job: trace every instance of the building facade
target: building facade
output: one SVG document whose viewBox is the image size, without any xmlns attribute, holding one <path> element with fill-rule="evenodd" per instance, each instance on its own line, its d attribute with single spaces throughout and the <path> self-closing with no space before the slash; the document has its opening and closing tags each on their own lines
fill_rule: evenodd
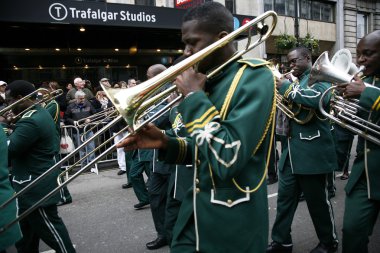
<svg viewBox="0 0 380 253">
<path fill-rule="evenodd" d="M 0 26 L 5 35 L 0 42 L 0 79 L 8 81 L 16 79 L 25 79 L 38 82 L 54 79 L 63 82 L 71 82 L 76 75 L 95 81 L 106 76 L 113 81 L 123 80 L 133 77 L 144 80 L 146 68 L 151 64 L 160 63 L 169 66 L 183 51 L 180 32 L 181 18 L 186 9 L 210 0 L 102 0 L 94 1 L 42 0 L 37 2 L 25 0 L 2 0 L 0 4 Z M 380 28 L 380 2 L 375 0 L 213 0 L 224 4 L 241 21 L 246 17 L 253 18 L 271 9 L 278 13 L 278 23 L 272 35 L 267 41 L 246 54 L 246 57 L 254 57 L 286 61 L 286 50 L 279 50 L 276 46 L 275 40 L 284 34 L 293 35 L 303 38 L 308 34 L 319 41 L 319 50 L 313 53 L 314 58 L 326 50 L 331 57 L 340 48 L 349 48 L 355 60 L 356 54 L 356 42 L 366 34 Z M 69 17 L 53 17 L 55 12 L 59 14 L 67 6 Z M 247 39 L 237 41 L 238 49 L 244 49 Z M 79 32 L 79 28 L 86 28 L 85 32 Z"/>
</svg>

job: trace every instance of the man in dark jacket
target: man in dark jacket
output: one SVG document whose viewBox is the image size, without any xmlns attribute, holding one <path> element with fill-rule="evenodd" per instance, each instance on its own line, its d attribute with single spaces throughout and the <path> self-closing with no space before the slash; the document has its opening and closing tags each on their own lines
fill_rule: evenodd
<svg viewBox="0 0 380 253">
<path fill-rule="evenodd" d="M 86 98 L 86 94 L 82 91 L 77 91 L 75 94 L 76 101 L 70 104 L 69 104 L 66 110 L 64 118 L 66 124 L 77 126 L 80 137 L 77 133 L 75 136 L 76 142 L 79 145 L 83 143 L 81 136 L 85 133 L 84 140 L 86 140 L 93 136 L 93 131 L 85 131 L 89 128 L 88 124 L 92 121 L 88 117 L 96 113 L 96 111 L 90 102 Z M 80 150 L 80 155 L 81 159 L 86 154 L 92 153 L 87 158 L 82 161 L 82 166 L 83 166 L 89 163 L 95 158 L 95 154 L 93 152 L 94 148 L 95 150 L 95 145 L 94 141 L 90 141 L 84 149 Z M 82 124 L 78 124 L 79 119 L 85 122 Z M 96 168 L 94 168 L 95 172 L 97 172 Z"/>
</svg>

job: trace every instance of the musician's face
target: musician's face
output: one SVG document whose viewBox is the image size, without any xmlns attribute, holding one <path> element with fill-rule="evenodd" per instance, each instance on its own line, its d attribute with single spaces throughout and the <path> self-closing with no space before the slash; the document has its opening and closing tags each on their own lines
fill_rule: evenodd
<svg viewBox="0 0 380 253">
<path fill-rule="evenodd" d="M 213 43 L 219 39 L 219 37 L 200 29 L 200 25 L 197 20 L 190 20 L 192 21 L 187 21 L 183 23 L 182 28 L 182 40 L 185 45 L 184 56 L 188 57 L 194 54 Z M 216 51 L 202 60 L 198 65 L 198 72 L 205 73 L 213 68 L 218 65 L 218 59 L 217 55 L 219 50 Z"/>
<path fill-rule="evenodd" d="M 293 72 L 292 74 L 296 77 L 298 77 L 302 75 L 310 66 L 310 59 L 306 56 L 302 55 L 299 51 L 295 50 L 292 51 L 287 54 L 287 59 L 291 70 L 292 68 Z"/>
<path fill-rule="evenodd" d="M 364 65 L 366 68 L 363 74 L 367 76 L 370 75 L 379 75 L 380 73 L 380 38 L 372 34 L 364 38 L 358 43 L 357 50 L 357 61 L 358 65 Z"/>
</svg>

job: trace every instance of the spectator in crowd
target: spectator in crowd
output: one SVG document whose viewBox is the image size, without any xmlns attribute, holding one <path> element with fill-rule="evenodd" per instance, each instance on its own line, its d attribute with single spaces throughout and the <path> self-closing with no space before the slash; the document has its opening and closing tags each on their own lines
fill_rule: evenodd
<svg viewBox="0 0 380 253">
<path fill-rule="evenodd" d="M 100 109 L 103 110 L 108 108 L 110 104 L 110 102 L 106 95 L 104 91 L 98 91 L 96 94 L 96 99 L 100 104 Z"/>
<path fill-rule="evenodd" d="M 119 82 L 120 88 L 124 89 L 127 88 L 127 83 L 125 81 L 121 81 Z"/>
<path fill-rule="evenodd" d="M 133 78 L 129 78 L 127 81 L 127 87 L 130 88 L 136 86 L 137 84 L 136 80 Z"/>
<path fill-rule="evenodd" d="M 5 104 L 5 90 L 7 86 L 7 83 L 3 81 L 0 81 L 0 110 Z"/>
<path fill-rule="evenodd" d="M 101 79 L 100 79 L 99 83 L 102 87 L 102 85 L 105 87 L 110 88 L 112 87 L 110 83 L 108 78 L 103 78 Z"/>
<path fill-rule="evenodd" d="M 96 113 L 96 111 L 90 102 L 86 98 L 86 94 L 82 90 L 78 90 L 75 94 L 75 102 L 69 104 L 65 113 L 64 119 L 66 124 L 72 125 L 78 128 L 80 136 L 75 135 L 78 145 L 83 143 L 82 139 L 85 141 L 93 136 L 93 131 L 87 131 L 90 125 L 88 125 L 91 121 L 90 116 Z M 95 144 L 94 141 L 90 141 L 87 146 L 80 151 L 80 158 L 84 157 L 86 153 L 87 154 L 92 153 L 82 161 L 82 167 L 89 163 L 95 158 L 95 154 L 92 152 L 95 148 Z M 78 124 L 79 120 L 84 123 Z M 97 171 L 96 167 L 91 170 Z"/>
<path fill-rule="evenodd" d="M 78 77 L 74 79 L 74 82 L 75 88 L 70 89 L 67 94 L 66 97 L 66 101 L 69 103 L 75 102 L 76 100 L 75 95 L 78 90 L 79 92 L 79 90 L 84 92 L 88 101 L 95 97 L 94 96 L 91 90 L 87 88 L 85 88 L 85 81 L 81 79 L 83 78 Z"/>
</svg>

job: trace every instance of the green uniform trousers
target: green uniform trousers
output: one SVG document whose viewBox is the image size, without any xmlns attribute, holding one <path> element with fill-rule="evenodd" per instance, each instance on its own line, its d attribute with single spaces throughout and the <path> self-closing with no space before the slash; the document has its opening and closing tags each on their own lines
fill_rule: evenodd
<svg viewBox="0 0 380 253">
<path fill-rule="evenodd" d="M 194 253 L 195 251 L 196 239 L 195 234 L 195 230 L 194 217 L 192 216 L 187 223 L 184 230 L 183 230 L 181 234 L 177 236 L 177 240 L 173 241 L 172 241 L 170 253 Z"/>
<path fill-rule="evenodd" d="M 126 175 L 127 177 L 128 183 L 131 183 L 130 171 L 133 163 L 133 157 L 132 159 L 133 153 L 133 151 L 126 151 L 125 154 L 126 171 Z"/>
<path fill-rule="evenodd" d="M 348 171 L 348 170 L 350 155 L 351 150 L 354 137 L 354 135 L 348 130 L 339 126 L 340 125 L 335 125 L 334 128 L 334 138 L 336 150 L 338 161 L 338 170 L 341 171 Z"/>
<path fill-rule="evenodd" d="M 151 162 L 145 161 L 138 161 L 138 157 L 133 160 L 132 166 L 130 172 L 130 177 L 132 185 L 132 187 L 134 191 L 136 196 L 140 203 L 148 203 L 149 201 L 149 196 L 144 179 L 143 174 L 144 170 L 148 177 L 150 176 L 151 166 Z"/>
<path fill-rule="evenodd" d="M 375 224 L 380 210 L 380 201 L 372 200 L 368 199 L 368 192 L 366 179 L 364 175 L 361 178 L 357 183 L 351 193 L 346 196 L 345 205 L 345 210 L 343 224 L 343 238 L 342 253 L 364 253 L 368 252 L 368 247 L 369 237 L 372 233 Z"/>
<path fill-rule="evenodd" d="M 165 218 L 165 226 L 164 224 L 166 234 L 166 238 L 170 245 L 171 242 L 173 237 L 173 229 L 178 217 L 178 215 L 182 202 L 174 198 L 173 195 L 174 187 L 171 192 L 168 192 L 166 207 Z"/>
<path fill-rule="evenodd" d="M 39 253 L 39 239 L 41 239 L 50 247 L 58 253 L 66 253 L 76 252 L 73 246 L 67 230 L 62 220 L 58 215 L 57 205 L 52 205 L 47 207 L 40 207 L 27 216 L 27 217 L 20 221 L 20 225 L 23 235 L 23 237 L 20 241 L 16 243 L 16 247 L 19 253 Z M 20 210 L 20 213 L 24 212 L 26 210 Z"/>
<path fill-rule="evenodd" d="M 327 180 L 328 174 L 305 175 L 293 174 L 290 165 L 289 159 L 287 159 L 283 169 L 279 171 L 279 184 L 277 204 L 277 213 L 274 225 L 272 231 L 272 240 L 282 244 L 292 244 L 291 231 L 291 227 L 295 212 L 299 203 L 298 199 L 301 192 L 303 192 L 308 208 L 313 223 L 318 237 L 321 242 L 327 245 L 334 243 L 337 239 L 334 217 L 331 204 L 328 198 L 327 187 Z"/>
<path fill-rule="evenodd" d="M 167 199 L 168 183 L 170 175 L 166 174 L 161 174 L 152 172 L 150 178 L 148 187 L 149 199 L 151 210 L 155 228 L 157 232 L 157 237 L 162 238 L 166 238 L 165 223 L 165 216 Z"/>
</svg>

